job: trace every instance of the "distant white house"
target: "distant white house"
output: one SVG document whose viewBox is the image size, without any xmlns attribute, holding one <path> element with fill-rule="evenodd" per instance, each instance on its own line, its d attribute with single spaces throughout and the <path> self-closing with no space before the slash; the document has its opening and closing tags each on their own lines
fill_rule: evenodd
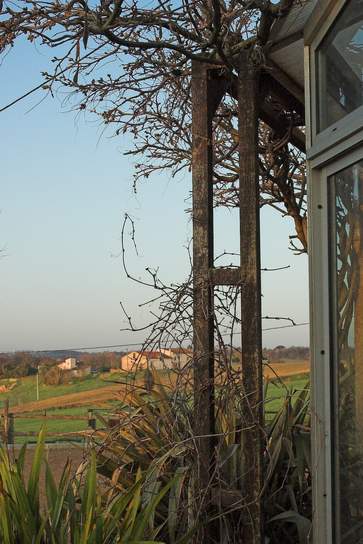
<svg viewBox="0 0 363 544">
<path fill-rule="evenodd" d="M 192 359 L 192 352 L 185 348 L 162 348 L 157 351 L 136 351 L 127 353 L 121 357 L 120 364 L 120 368 L 125 371 L 136 371 L 148 368 L 161 369 L 180 369 L 185 367 Z"/>
<path fill-rule="evenodd" d="M 132 352 L 128 353 L 121 357 L 120 366 L 121 369 L 127 371 L 136 371 L 153 368 L 156 369 L 163 369 L 172 367 L 172 357 L 162 351 L 142 351 L 138 352 Z"/>
<path fill-rule="evenodd" d="M 77 368 L 77 362 L 76 358 L 72 357 L 68 358 L 66 358 L 65 361 L 59 364 L 58 365 L 59 368 L 63 370 L 73 370 Z"/>
<path fill-rule="evenodd" d="M 193 355 L 193 351 L 187 348 L 180 347 L 178 348 L 168 348 L 170 349 L 165 348 L 161 349 L 161 352 L 172 359 L 172 367 L 180 370 L 186 367 L 192 361 Z"/>
</svg>

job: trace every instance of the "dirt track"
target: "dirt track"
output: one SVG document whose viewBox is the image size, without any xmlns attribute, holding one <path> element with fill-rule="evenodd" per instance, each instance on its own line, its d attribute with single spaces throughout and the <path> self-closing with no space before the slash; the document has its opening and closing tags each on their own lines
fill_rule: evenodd
<svg viewBox="0 0 363 544">
<path fill-rule="evenodd" d="M 68 444 L 65 446 L 56 446 L 53 444 L 46 444 L 45 449 L 45 458 L 51 468 L 52 474 L 57 484 L 60 480 L 67 460 L 71 461 L 71 475 L 75 474 L 79 466 L 84 459 L 85 452 L 82 447 L 80 447 Z M 26 452 L 24 466 L 24 473 L 26 482 L 30 474 L 35 450 L 36 449 L 28 447 Z M 42 464 L 39 481 L 40 501 L 43 508 L 46 504 L 45 475 L 45 465 Z M 19 454 L 19 450 L 17 447 L 14 451 L 15 460 Z"/>
<path fill-rule="evenodd" d="M 19 412 L 23 413 L 37 411 L 47 410 L 55 408 L 65 408 L 85 406 L 102 406 L 112 399 L 121 400 L 136 384 L 128 386 L 121 384 L 115 384 L 88 391 L 55 397 L 36 402 L 32 402 L 12 407 L 12 412 L 15 413 Z M 309 361 L 303 360 L 293 362 L 285 362 L 273 363 L 269 366 L 265 365 L 264 372 L 264 377 L 270 379 L 277 376 L 282 377 L 288 377 L 309 372 L 310 366 Z"/>
<path fill-rule="evenodd" d="M 89 391 L 87 391 L 54 397 L 38 401 L 12 407 L 11 411 L 14 413 L 21 412 L 21 413 L 45 410 L 55 408 L 66 408 L 82 406 L 93 406 L 102 405 L 113 399 L 120 399 L 122 392 L 126 393 L 123 385 L 114 384 L 116 385 L 108 386 Z"/>
</svg>

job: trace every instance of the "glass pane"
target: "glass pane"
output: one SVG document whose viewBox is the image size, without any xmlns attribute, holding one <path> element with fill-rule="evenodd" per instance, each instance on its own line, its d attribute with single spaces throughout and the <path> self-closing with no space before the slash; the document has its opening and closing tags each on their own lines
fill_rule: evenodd
<svg viewBox="0 0 363 544">
<path fill-rule="evenodd" d="M 335 435 L 333 456 L 335 460 L 334 477 L 336 490 L 335 497 L 335 518 L 337 522 L 337 543 L 363 544 L 363 161 L 361 161 L 331 177 L 329 181 L 333 203 L 332 242 L 332 254 L 334 258 L 335 278 L 336 322 L 337 326 L 336 341 L 336 366 L 334 374 L 335 389 L 334 416 Z"/>
<path fill-rule="evenodd" d="M 323 130 L 328 127 L 359 107 L 363 105 L 363 0 L 351 0 L 339 15 L 336 22 L 324 39 L 318 50 L 317 79 L 320 83 L 319 94 L 319 110 L 318 114 L 319 124 L 319 131 Z"/>
</svg>

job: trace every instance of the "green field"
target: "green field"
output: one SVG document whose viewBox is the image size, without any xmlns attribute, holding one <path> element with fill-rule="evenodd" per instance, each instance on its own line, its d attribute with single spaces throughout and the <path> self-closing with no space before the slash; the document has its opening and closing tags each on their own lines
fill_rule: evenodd
<svg viewBox="0 0 363 544">
<path fill-rule="evenodd" d="M 65 433 L 82 431 L 87 429 L 87 420 L 88 410 L 86 406 L 81 407 L 73 407 L 51 410 L 47 410 L 47 415 L 56 415 L 79 416 L 85 419 L 83 420 L 46 419 L 46 424 L 44 418 L 35 416 L 32 418 L 14 418 L 14 425 L 15 432 L 38 432 L 44 423 L 48 433 Z M 39 386 L 39 400 L 43 400 L 70 394 L 96 390 L 106 386 L 113 382 L 107 381 L 113 377 L 106 374 L 104 375 L 89 376 L 81 379 L 74 379 L 71 383 L 57 386 L 50 386 L 40 383 Z M 8 399 L 10 407 L 13 407 L 35 401 L 37 392 L 36 383 L 36 376 L 31 376 L 17 379 L 15 388 L 6 393 L 0 393 L 0 408 L 2 408 L 6 399 Z M 15 442 L 32 441 L 37 440 L 32 438 L 17 437 Z M 94 414 L 106 415 L 106 410 L 95 409 Z M 115 403 L 111 399 L 109 403 L 110 411 Z M 7 383 L 9 380 L 1 380 L 0 385 Z M 56 440 L 56 438 L 49 436 L 48 441 Z M 93 408 L 90 402 L 89 408 Z M 100 421 L 97 426 L 101 426 Z"/>
<path fill-rule="evenodd" d="M 39 400 L 43 400 L 54 397 L 93 390 L 98 388 L 107 386 L 112 379 L 112 375 L 102 374 L 103 375 L 90 376 L 83 378 L 76 378 L 69 384 L 53 386 L 49 386 L 42 383 L 39 384 Z M 37 400 L 36 375 L 17 379 L 17 384 L 14 389 L 6 393 L 0 393 L 0 408 L 3 406 L 5 399 L 9 399 L 10 406 L 15 406 L 24 404 L 28 402 L 32 402 Z M 8 382 L 8 380 L 1 380 L 0 385 Z"/>
<path fill-rule="evenodd" d="M 43 425 L 48 433 L 67 433 L 83 431 L 87 429 L 87 419 L 88 410 L 83 407 L 72 407 L 63 409 L 47 410 L 47 415 L 58 415 L 79 416 L 85 419 L 83 420 L 45 419 L 40 417 L 28 418 L 15 418 L 15 431 L 22 432 L 38 432 Z M 104 426 L 103 422 L 97 418 L 97 414 L 106 418 L 112 411 L 112 407 L 116 408 L 115 403 L 110 403 L 109 409 L 97 409 L 92 411 L 96 419 L 96 426 L 99 428 Z M 36 441 L 36 438 L 17 437 L 16 442 L 32 441 Z M 57 441 L 62 438 L 48 436 L 47 441 Z M 64 437 L 65 440 L 78 440 L 77 437 L 70 438 Z"/>
<path fill-rule="evenodd" d="M 265 402 L 265 409 L 266 419 L 270 419 L 281 407 L 282 400 L 288 394 L 292 394 L 292 400 L 303 390 L 309 387 L 309 375 L 305 374 L 286 378 L 280 381 L 276 380 L 270 381 L 267 387 L 267 390 Z"/>
<path fill-rule="evenodd" d="M 37 433 L 44 424 L 48 433 L 66 433 L 83 431 L 87 429 L 87 420 L 88 406 L 51 409 L 46 410 L 47 415 L 56 415 L 81 416 L 84 420 L 65 420 L 47 419 L 46 424 L 44 418 L 36 415 L 32 418 L 15 418 L 14 422 L 15 432 L 32 432 Z M 287 394 L 292 395 L 292 399 L 308 386 L 308 375 L 304 374 L 279 380 L 273 380 L 269 382 L 265 391 L 265 415 L 268 422 L 280 408 L 283 400 Z M 111 383 L 112 376 L 103 375 L 103 377 L 97 376 L 74 380 L 71 384 L 55 386 L 40 385 L 40 400 L 85 391 L 91 391 Z M 35 377 L 28 377 L 19 380 L 17 385 L 10 393 L 0 395 L 1 404 L 8 397 L 11 406 L 34 401 L 36 394 L 36 382 Z M 104 423 L 97 419 L 97 414 L 105 417 L 119 407 L 119 402 L 110 399 L 106 408 L 94 408 L 90 402 L 90 407 L 96 416 L 96 423 L 98 428 L 103 427 Z M 16 442 L 35 441 L 35 438 L 17 437 Z M 48 436 L 48 441 L 62 440 L 62 438 Z M 63 438 L 69 441 L 69 436 Z"/>
<path fill-rule="evenodd" d="M 48 420 L 44 423 L 45 420 L 41 418 L 15 418 L 15 430 L 22 432 L 39 432 L 42 425 L 44 425 L 48 433 L 63 433 L 83 431 L 87 428 L 87 421 L 69 420 Z M 83 407 L 78 408 L 71 408 L 59 410 L 48 410 L 46 415 L 68 415 L 86 417 L 87 415 L 87 410 Z M 49 440 L 52 437 L 48 437 Z"/>
</svg>

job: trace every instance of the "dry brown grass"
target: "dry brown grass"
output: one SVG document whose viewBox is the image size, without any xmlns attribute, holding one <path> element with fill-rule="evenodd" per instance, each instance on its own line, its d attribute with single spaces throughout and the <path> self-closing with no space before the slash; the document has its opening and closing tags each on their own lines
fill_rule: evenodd
<svg viewBox="0 0 363 544">
<path fill-rule="evenodd" d="M 286 361 L 273 362 L 269 365 L 264 367 L 264 377 L 268 379 L 274 378 L 277 375 L 282 378 L 302 374 L 309 373 L 310 369 L 310 360 L 284 360 Z"/>
</svg>

